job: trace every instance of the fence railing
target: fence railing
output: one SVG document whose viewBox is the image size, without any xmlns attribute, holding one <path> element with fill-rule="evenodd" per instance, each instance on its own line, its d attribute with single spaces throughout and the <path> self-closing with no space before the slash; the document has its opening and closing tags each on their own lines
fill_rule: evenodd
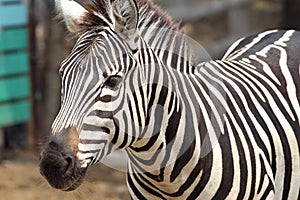
<svg viewBox="0 0 300 200">
<path fill-rule="evenodd" d="M 0 148 L 3 144 L 3 133 L 2 128 L 21 123 L 28 122 L 30 118 L 30 105 L 29 101 L 30 91 L 29 64 L 29 56 L 27 51 L 28 45 L 28 32 L 26 27 L 28 19 L 27 7 L 23 1 L 17 0 L 0 0 Z"/>
</svg>

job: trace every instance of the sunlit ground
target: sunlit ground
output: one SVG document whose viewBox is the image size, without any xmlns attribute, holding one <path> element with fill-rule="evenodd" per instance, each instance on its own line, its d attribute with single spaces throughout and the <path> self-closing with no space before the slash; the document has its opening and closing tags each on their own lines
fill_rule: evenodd
<svg viewBox="0 0 300 200">
<path fill-rule="evenodd" d="M 89 170 L 85 181 L 80 188 L 73 192 L 62 192 L 51 188 L 39 173 L 38 162 L 38 155 L 34 155 L 30 153 L 18 152 L 16 156 L 13 160 L 3 161 L 0 165 L 0 199 L 21 200 L 74 200 L 78 199 L 91 200 L 97 199 L 118 200 L 129 199 L 124 173 L 116 170 L 114 170 L 100 164 L 93 167 Z"/>
</svg>

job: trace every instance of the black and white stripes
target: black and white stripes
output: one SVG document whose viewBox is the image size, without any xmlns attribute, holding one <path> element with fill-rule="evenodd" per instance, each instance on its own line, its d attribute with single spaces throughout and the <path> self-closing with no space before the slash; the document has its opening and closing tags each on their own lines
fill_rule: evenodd
<svg viewBox="0 0 300 200">
<path fill-rule="evenodd" d="M 60 71 L 62 76 L 62 107 L 53 125 L 53 134 L 57 134 L 69 127 L 76 127 L 79 134 L 79 140 L 77 156 L 82 168 L 86 168 L 118 148 L 126 149 L 129 159 L 127 182 L 132 199 L 299 199 L 300 179 L 300 33 L 295 31 L 269 31 L 242 39 L 233 44 L 222 60 L 199 62 L 207 59 L 206 55 L 199 52 L 179 31 L 178 26 L 150 2 L 143 0 L 118 0 L 105 3 L 96 0 L 85 9 L 86 14 L 79 21 L 81 35 L 70 56 L 63 63 Z M 136 23 L 137 27 L 128 34 L 125 29 L 136 25 L 126 23 Z M 97 25 L 97 17 L 106 23 Z M 122 20 L 122 14 L 125 9 L 126 17 Z M 137 3 L 139 11 L 134 7 Z"/>
</svg>

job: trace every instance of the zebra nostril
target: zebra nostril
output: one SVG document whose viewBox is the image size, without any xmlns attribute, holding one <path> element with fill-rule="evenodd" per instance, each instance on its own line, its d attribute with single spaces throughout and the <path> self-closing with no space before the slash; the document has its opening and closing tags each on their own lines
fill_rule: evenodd
<svg viewBox="0 0 300 200">
<path fill-rule="evenodd" d="M 68 176 L 68 175 L 72 174 L 72 172 L 74 168 L 74 161 L 73 157 L 69 156 L 65 158 L 65 160 L 67 163 L 64 173 L 64 174 Z"/>
</svg>

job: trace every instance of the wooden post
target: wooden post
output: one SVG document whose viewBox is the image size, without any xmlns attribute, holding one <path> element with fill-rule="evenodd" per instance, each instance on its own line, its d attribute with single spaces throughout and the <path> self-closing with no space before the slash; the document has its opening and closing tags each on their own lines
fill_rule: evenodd
<svg viewBox="0 0 300 200">
<path fill-rule="evenodd" d="M 0 163 L 1 163 L 4 157 L 4 132 L 3 128 L 0 128 Z"/>
<path fill-rule="evenodd" d="M 36 86 L 35 76 L 34 72 L 35 72 L 37 67 L 36 64 L 36 58 L 37 54 L 36 49 L 36 31 L 35 4 L 35 0 L 30 0 L 29 5 L 29 37 L 30 63 L 30 67 L 31 87 L 31 94 L 30 98 L 31 106 L 31 121 L 29 122 L 28 129 L 28 136 L 27 140 L 29 148 L 34 151 L 37 150 L 36 147 L 37 140 L 36 129 L 35 130 L 36 125 L 35 123 L 37 119 L 36 100 L 37 100 L 35 96 Z"/>
<path fill-rule="evenodd" d="M 35 140 L 38 144 L 37 149 L 39 149 L 47 139 L 50 134 L 50 130 L 52 122 L 58 111 L 60 103 L 60 79 L 58 73 L 59 66 L 61 62 L 66 55 L 66 50 L 65 31 L 61 22 L 55 19 L 54 2 L 53 0 L 44 0 L 42 1 L 36 0 L 34 13 L 36 22 L 36 29 L 32 31 L 38 30 L 39 36 L 37 39 L 37 44 L 43 44 L 35 47 L 36 54 L 33 60 L 34 64 L 32 67 L 32 74 L 34 85 L 33 89 L 34 95 L 34 109 L 35 121 L 34 126 L 35 136 Z"/>
</svg>

